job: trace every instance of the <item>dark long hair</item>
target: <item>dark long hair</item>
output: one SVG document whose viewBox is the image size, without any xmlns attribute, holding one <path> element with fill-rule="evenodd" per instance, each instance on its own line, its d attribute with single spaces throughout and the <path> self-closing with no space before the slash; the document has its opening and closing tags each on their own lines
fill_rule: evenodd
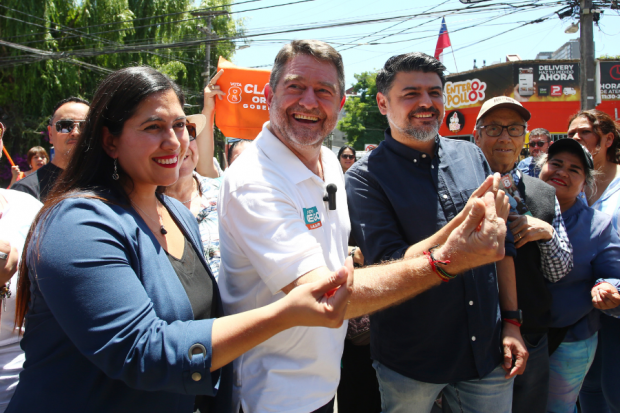
<svg viewBox="0 0 620 413">
<path fill-rule="evenodd" d="M 351 146 L 347 145 L 343 145 L 339 150 L 337 155 L 337 159 L 340 161 L 341 156 L 346 149 L 349 149 L 353 152 L 354 158 L 355 161 L 356 153 L 355 149 Z"/>
<path fill-rule="evenodd" d="M 593 128 L 599 137 L 598 147 L 600 143 L 601 136 L 610 133 L 612 133 L 614 137 L 611 145 L 606 151 L 607 160 L 616 164 L 620 164 L 620 124 L 612 119 L 607 113 L 595 109 L 578 112 L 569 119 L 568 127 L 570 128 L 570 124 L 576 119 L 580 117 L 586 118 L 593 126 Z"/>
<path fill-rule="evenodd" d="M 23 249 L 17 289 L 15 325 L 22 328 L 30 299 L 30 283 L 27 264 L 27 254 L 31 243 L 34 230 L 37 226 L 42 227 L 47 216 L 62 201 L 69 198 L 82 197 L 99 199 L 105 202 L 111 202 L 110 198 L 116 198 L 129 205 L 129 199 L 124 189 L 132 186 L 131 178 L 119 169 L 120 180 L 111 179 L 115 162 L 103 149 L 103 129 L 107 128 L 112 135 L 117 136 L 121 135 L 125 122 L 133 116 L 141 102 L 151 95 L 173 89 L 182 107 L 186 101 L 178 85 L 164 75 L 152 68 L 146 66 L 125 68 L 112 73 L 102 81 L 98 87 L 81 133 L 73 150 L 67 167 L 56 182 L 38 215 L 32 225 Z M 113 196 L 109 198 L 104 195 L 107 190 Z"/>
</svg>

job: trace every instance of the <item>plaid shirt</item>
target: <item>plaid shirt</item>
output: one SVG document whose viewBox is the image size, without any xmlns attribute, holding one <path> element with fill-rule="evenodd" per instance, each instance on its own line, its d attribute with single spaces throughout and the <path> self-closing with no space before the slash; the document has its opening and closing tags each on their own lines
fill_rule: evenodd
<svg viewBox="0 0 620 413">
<path fill-rule="evenodd" d="M 543 275 L 548 281 L 555 283 L 564 277 L 573 267 L 573 250 L 567 234 L 559 203 L 556 196 L 555 201 L 555 212 L 552 224 L 554 231 L 552 238 L 548 241 L 537 240 L 541 254 L 541 264 Z M 510 173 L 516 186 L 521 178 L 521 172 L 518 168 L 514 168 Z"/>
</svg>

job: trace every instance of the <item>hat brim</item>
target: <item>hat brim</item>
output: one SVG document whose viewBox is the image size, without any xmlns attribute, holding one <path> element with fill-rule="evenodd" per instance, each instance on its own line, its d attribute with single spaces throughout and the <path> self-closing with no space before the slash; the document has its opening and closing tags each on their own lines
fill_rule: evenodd
<svg viewBox="0 0 620 413">
<path fill-rule="evenodd" d="M 187 121 L 188 122 L 196 125 L 196 132 L 198 136 L 204 129 L 206 125 L 207 121 L 207 119 L 205 115 L 201 114 L 196 114 L 194 115 L 190 115 L 186 117 Z"/>
<path fill-rule="evenodd" d="M 505 103 L 500 103 L 496 105 L 492 106 L 483 112 L 481 111 L 478 116 L 476 120 L 477 121 L 482 117 L 491 112 L 497 109 L 504 108 L 508 108 L 514 110 L 519 113 L 525 122 L 528 122 L 531 118 L 531 113 L 526 109 L 522 106 L 509 102 L 503 102 Z"/>
<path fill-rule="evenodd" d="M 556 155 L 560 153 L 565 152 L 571 153 L 577 155 L 585 166 L 586 168 L 593 169 L 593 160 L 589 152 L 580 144 L 576 141 L 572 139 L 568 138 L 564 138 L 557 141 L 550 145 L 548 151 L 548 159 L 552 159 Z"/>
</svg>

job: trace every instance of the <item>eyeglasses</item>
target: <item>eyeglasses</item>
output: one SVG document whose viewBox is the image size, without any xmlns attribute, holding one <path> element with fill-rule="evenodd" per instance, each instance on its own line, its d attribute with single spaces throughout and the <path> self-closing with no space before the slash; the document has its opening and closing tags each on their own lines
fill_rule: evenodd
<svg viewBox="0 0 620 413">
<path fill-rule="evenodd" d="M 342 158 L 346 159 L 351 160 L 355 159 L 355 156 L 354 155 L 342 154 L 341 157 Z"/>
<path fill-rule="evenodd" d="M 190 142 L 195 140 L 196 139 L 197 133 L 196 124 L 190 123 L 186 123 L 186 127 L 188 131 L 190 138 L 189 140 Z"/>
<path fill-rule="evenodd" d="M 526 127 L 523 125 L 510 125 L 506 126 L 496 125 L 487 125 L 485 126 L 479 126 L 478 129 L 485 129 L 486 133 L 489 137 L 497 137 L 501 135 L 504 129 L 506 129 L 510 137 L 519 137 L 524 135 Z"/>
<path fill-rule="evenodd" d="M 542 141 L 539 141 L 535 142 L 529 142 L 529 144 L 528 144 L 530 148 L 534 148 L 537 147 L 541 148 L 548 142 Z"/>
<path fill-rule="evenodd" d="M 85 122 L 85 120 L 60 120 L 56 122 L 55 127 L 57 132 L 64 133 L 71 133 L 74 129 L 77 124 L 78 129 L 78 133 Z"/>
</svg>

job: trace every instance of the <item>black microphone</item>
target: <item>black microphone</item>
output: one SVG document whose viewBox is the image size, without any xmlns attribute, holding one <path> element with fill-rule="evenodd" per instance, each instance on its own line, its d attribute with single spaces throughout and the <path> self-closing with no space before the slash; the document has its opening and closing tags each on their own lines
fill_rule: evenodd
<svg viewBox="0 0 620 413">
<path fill-rule="evenodd" d="M 329 211 L 330 210 L 336 210 L 336 196 L 337 186 L 334 184 L 328 184 L 326 188 L 327 194 L 328 195 L 324 196 L 323 200 L 328 202 Z"/>
</svg>

